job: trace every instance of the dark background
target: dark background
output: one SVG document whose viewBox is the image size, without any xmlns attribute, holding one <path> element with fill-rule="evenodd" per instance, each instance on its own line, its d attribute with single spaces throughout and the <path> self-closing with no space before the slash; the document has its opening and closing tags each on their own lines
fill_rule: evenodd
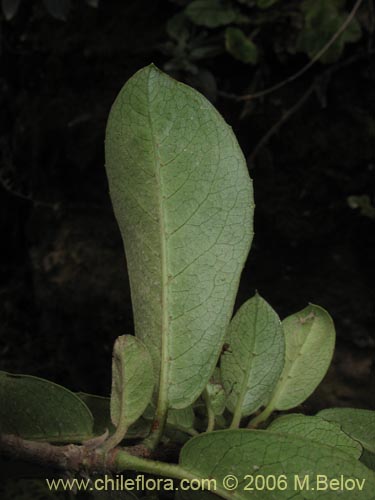
<svg viewBox="0 0 375 500">
<path fill-rule="evenodd" d="M 364 1 L 356 16 L 361 35 L 344 45 L 338 55 L 317 64 L 281 89 L 250 101 L 240 101 L 235 97 L 262 90 L 290 76 L 310 62 L 313 55 L 295 47 L 306 20 L 298 2 L 290 0 L 261 11 L 251 0 L 236 3 L 241 12 L 251 19 L 240 28 L 257 42 L 257 61 L 245 63 L 225 50 L 225 26 L 215 27 L 188 24 L 188 42 L 178 38 L 169 25 L 174 15 L 182 12 L 188 1 L 149 0 L 101 1 L 96 8 L 78 0 L 66 11 L 49 12 L 43 1 L 23 2 L 11 20 L 0 17 L 0 227 L 1 231 L 0 292 L 0 368 L 6 371 L 35 374 L 78 390 L 107 395 L 110 387 L 111 347 L 116 336 L 133 331 L 128 281 L 121 240 L 112 211 L 104 168 L 103 146 L 106 121 L 110 106 L 123 84 L 134 72 L 152 61 L 164 70 L 204 92 L 233 127 L 249 164 L 256 197 L 255 239 L 241 282 L 237 306 L 258 290 L 283 317 L 305 307 L 310 302 L 324 306 L 333 316 L 337 330 L 337 346 L 334 361 L 325 381 L 304 406 L 307 412 L 334 405 L 375 408 L 375 309 L 375 224 L 373 204 L 375 193 L 375 64 L 372 46 L 373 26 L 373 3 Z M 344 19 L 355 3 L 339 2 Z M 317 26 L 318 49 L 326 41 L 319 31 L 324 19 Z M 269 134 L 269 130 L 284 116 L 284 121 Z"/>
</svg>

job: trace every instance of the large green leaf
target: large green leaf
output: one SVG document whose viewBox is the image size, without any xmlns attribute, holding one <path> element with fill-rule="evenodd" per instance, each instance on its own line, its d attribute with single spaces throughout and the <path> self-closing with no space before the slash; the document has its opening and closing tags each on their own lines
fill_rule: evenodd
<svg viewBox="0 0 375 500">
<path fill-rule="evenodd" d="M 361 409 L 347 408 L 335 408 L 331 409 L 326 409 L 319 412 L 318 416 L 326 420 L 339 423 L 343 431 L 361 443 L 363 447 L 371 453 L 375 453 L 375 411 Z"/>
<path fill-rule="evenodd" d="M 229 1 L 225 0 L 193 0 L 186 8 L 185 13 L 192 22 L 198 25 L 213 28 L 229 24 L 235 21 L 237 15 L 237 11 Z"/>
<path fill-rule="evenodd" d="M 288 499 L 299 500 L 333 499 L 350 500 L 357 498 L 361 500 L 373 500 L 375 496 L 375 474 L 354 458 L 326 442 L 326 444 L 316 443 L 302 437 L 276 433 L 269 431 L 239 429 L 220 431 L 203 434 L 190 440 L 182 449 L 180 457 L 180 467 L 189 474 L 197 477 L 216 480 L 216 493 L 226 499 L 241 500 L 284 500 Z M 223 482 L 231 486 L 235 483 L 236 478 L 239 484 L 231 492 L 223 487 Z M 347 481 L 348 488 L 340 488 L 340 480 Z M 199 498 L 206 498 L 201 492 Z M 353 490 L 347 489 L 354 484 Z M 336 483 L 329 482 L 336 479 Z M 185 497 L 190 498 L 189 494 Z"/>
<path fill-rule="evenodd" d="M 271 409 L 286 410 L 297 406 L 310 396 L 324 377 L 332 359 L 335 342 L 335 329 L 330 315 L 321 307 L 314 305 L 310 305 L 301 311 L 286 318 L 282 323 L 285 335 L 285 342 L 286 352 L 284 368 L 269 405 Z"/>
<path fill-rule="evenodd" d="M 160 387 L 159 402 L 174 408 L 184 408 L 193 402 L 203 390 L 213 370 L 219 355 L 225 331 L 230 319 L 241 271 L 252 241 L 253 194 L 245 160 L 232 131 L 215 109 L 200 93 L 168 77 L 151 64 L 140 71 L 127 82 L 114 103 L 108 121 L 106 141 L 106 164 L 112 201 L 124 241 L 130 279 L 136 335 L 144 341 L 151 353 Z"/>
<path fill-rule="evenodd" d="M 117 338 L 113 350 L 112 379 L 112 388 L 110 406 L 111 417 L 113 424 L 117 427 L 121 425 L 127 428 L 139 418 L 142 414 L 151 400 L 154 382 L 153 377 L 153 370 L 151 357 L 145 345 L 138 339 L 130 335 L 124 335 Z"/>
<path fill-rule="evenodd" d="M 317 416 L 307 416 L 299 414 L 291 414 L 280 417 L 272 422 L 268 429 L 274 432 L 292 434 L 323 444 L 328 444 L 338 449 L 347 453 L 357 459 L 362 455 L 362 446 L 356 441 L 343 432 L 338 424 L 327 421 Z"/>
<path fill-rule="evenodd" d="M 257 410 L 261 405 L 267 404 L 278 381 L 284 365 L 284 338 L 280 320 L 277 314 L 263 298 L 257 294 L 252 298 L 244 303 L 231 321 L 225 341 L 228 347 L 221 357 L 221 370 L 224 387 L 227 394 L 227 407 L 233 414 L 237 426 L 241 417 L 249 415 Z"/>
<path fill-rule="evenodd" d="M 28 440 L 54 442 L 79 442 L 93 437 L 93 417 L 85 403 L 75 394 L 61 386 L 46 380 L 26 375 L 17 375 L 4 372 L 0 372 L 0 434 L 14 434 Z"/>
</svg>

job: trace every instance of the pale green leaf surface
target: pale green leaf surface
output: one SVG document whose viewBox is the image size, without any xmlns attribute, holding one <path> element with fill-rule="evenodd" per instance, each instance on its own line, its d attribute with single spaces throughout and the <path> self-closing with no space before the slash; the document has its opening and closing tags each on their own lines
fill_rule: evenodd
<svg viewBox="0 0 375 500">
<path fill-rule="evenodd" d="M 285 361 L 284 368 L 269 405 L 272 409 L 286 410 L 297 406 L 309 397 L 319 384 L 328 370 L 333 354 L 335 342 L 335 329 L 330 315 L 321 307 L 314 305 L 310 305 L 303 310 L 284 319 L 282 323 L 285 336 Z"/>
<path fill-rule="evenodd" d="M 213 28 L 229 24 L 235 21 L 237 14 L 237 10 L 226 0 L 194 0 L 189 3 L 185 10 L 187 16 L 194 24 L 211 28 Z"/>
<path fill-rule="evenodd" d="M 106 140 L 106 164 L 112 201 L 124 242 L 130 279 L 136 336 L 145 342 L 152 356 L 156 377 L 160 382 L 161 399 L 166 400 L 169 407 L 184 408 L 196 400 L 206 385 L 218 358 L 225 331 L 230 319 L 241 271 L 247 256 L 252 238 L 253 194 L 245 160 L 232 131 L 215 109 L 200 93 L 168 77 L 151 64 L 137 73 L 127 82 L 114 103 L 108 121 Z"/>
<path fill-rule="evenodd" d="M 307 416 L 299 414 L 291 414 L 280 417 L 272 422 L 268 429 L 273 432 L 291 434 L 297 435 L 316 442 L 332 446 L 342 451 L 347 453 L 357 459 L 359 459 L 362 453 L 362 447 L 359 442 L 353 439 L 341 430 L 340 426 L 336 423 L 329 422 L 317 416 Z"/>
<path fill-rule="evenodd" d="M 151 400 L 154 385 L 152 361 L 149 353 L 145 345 L 138 339 L 130 335 L 124 335 L 117 338 L 114 345 L 112 369 L 112 388 L 110 404 L 110 409 L 111 419 L 116 428 L 120 423 L 127 427 L 136 421 L 142 414 Z"/>
<path fill-rule="evenodd" d="M 245 302 L 237 312 L 231 322 L 225 340 L 229 347 L 221 356 L 221 371 L 224 387 L 227 394 L 227 407 L 232 413 L 247 416 L 254 412 L 261 406 L 268 403 L 283 368 L 284 362 L 284 337 L 279 317 L 269 304 L 261 297 L 257 293 L 254 297 Z"/>
<path fill-rule="evenodd" d="M 76 442 L 85 440 L 93 437 L 93 417 L 85 403 L 75 394 L 61 386 L 46 380 L 27 375 L 18 375 L 0 372 L 0 433 L 17 435 L 23 438 L 37 441 L 60 442 Z"/>
<path fill-rule="evenodd" d="M 321 500 L 333 500 L 339 498 L 343 500 L 353 500 L 353 491 L 335 491 L 317 490 L 316 475 L 325 475 L 329 480 L 341 477 L 358 479 L 361 483 L 364 479 L 363 491 L 355 490 L 355 498 L 362 500 L 373 500 L 375 496 L 375 474 L 358 461 L 345 453 L 333 447 L 310 441 L 301 437 L 275 433 L 268 431 L 239 429 L 220 431 L 203 434 L 190 440 L 182 449 L 180 457 L 180 466 L 196 477 L 217 479 L 218 489 L 216 494 L 235 500 Z M 278 477 L 285 473 L 288 487 L 283 491 L 277 488 L 272 491 L 245 491 L 245 486 L 249 484 L 248 474 L 267 476 L 274 475 Z M 240 482 L 234 493 L 222 490 L 223 478 L 229 474 L 234 474 Z M 310 482 L 310 490 L 299 491 L 294 485 L 295 475 L 303 478 L 308 475 Z"/>
<path fill-rule="evenodd" d="M 365 449 L 372 453 L 375 453 L 375 411 L 362 409 L 346 408 L 333 408 L 323 410 L 318 413 L 318 416 L 326 420 L 339 423 L 343 431 L 360 442 Z"/>
</svg>

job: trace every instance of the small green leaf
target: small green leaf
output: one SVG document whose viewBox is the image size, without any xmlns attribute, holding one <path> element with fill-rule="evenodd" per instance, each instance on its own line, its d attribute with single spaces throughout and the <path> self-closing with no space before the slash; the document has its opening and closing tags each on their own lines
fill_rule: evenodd
<svg viewBox="0 0 375 500">
<path fill-rule="evenodd" d="M 339 496 L 341 500 L 354 500 L 353 491 L 344 488 L 336 491 L 324 487 L 330 480 L 343 478 L 355 484 L 355 498 L 362 500 L 374 500 L 375 474 L 354 458 L 333 446 L 314 442 L 299 436 L 276 433 L 269 431 L 237 429 L 211 432 L 202 434 L 188 441 L 182 449 L 180 456 L 180 467 L 195 477 L 216 479 L 217 488 L 214 492 L 219 496 L 241 500 L 315 500 L 322 497 L 326 500 L 334 500 Z M 223 480 L 231 475 L 227 484 L 233 484 L 233 474 L 238 481 L 234 494 L 223 487 Z M 301 481 L 307 478 L 308 489 L 299 489 L 296 477 Z M 257 489 L 254 484 L 262 484 L 261 480 L 255 483 L 254 478 L 263 476 L 266 487 Z M 253 476 L 253 484 L 249 483 Z M 319 492 L 319 486 L 323 488 Z"/>
<path fill-rule="evenodd" d="M 332 409 L 326 409 L 319 412 L 318 416 L 326 420 L 339 423 L 343 431 L 353 438 L 360 442 L 365 449 L 371 453 L 375 453 L 375 411 L 362 409 L 346 408 L 334 408 Z"/>
<path fill-rule="evenodd" d="M 191 21 L 197 25 L 211 28 L 215 28 L 220 26 L 227 25 L 235 21 L 237 14 L 237 10 L 232 5 L 232 4 L 225 0 L 194 0 L 186 7 L 185 12 Z"/>
<path fill-rule="evenodd" d="M 151 357 L 146 347 L 140 340 L 133 336 L 129 335 L 124 335 L 117 338 L 114 347 L 112 369 L 112 387 L 110 407 L 111 417 L 113 424 L 117 427 L 120 425 L 127 429 L 133 423 L 140 417 L 151 400 L 154 383 L 153 378 L 153 371 Z"/>
<path fill-rule="evenodd" d="M 222 415 L 225 409 L 227 396 L 226 395 L 222 381 L 221 372 L 219 368 L 215 368 L 214 374 L 212 376 L 206 387 L 207 395 L 209 399 L 211 407 L 216 417 L 217 416 Z"/>
<path fill-rule="evenodd" d="M 272 6 L 279 1 L 277 0 L 257 0 L 257 6 L 262 9 L 266 9 Z"/>
<path fill-rule="evenodd" d="M 93 416 L 84 402 L 75 394 L 61 386 L 46 380 L 26 375 L 17 375 L 4 372 L 0 372 L 0 433 L 5 434 L 14 434 L 26 439 L 37 441 L 60 442 L 79 442 L 93 437 Z"/>
<path fill-rule="evenodd" d="M 286 352 L 284 368 L 268 407 L 279 410 L 286 410 L 298 406 L 310 396 L 322 380 L 328 369 L 333 356 L 335 341 L 335 331 L 332 319 L 324 309 L 315 305 L 310 305 L 303 310 L 284 319 L 282 323 L 284 331 Z"/>
<path fill-rule="evenodd" d="M 353 439 L 343 432 L 338 424 L 327 421 L 317 416 L 307 416 L 299 414 L 291 414 L 280 417 L 272 422 L 268 429 L 273 432 L 290 434 L 300 436 L 318 443 L 332 446 L 342 451 L 347 453 L 357 459 L 359 459 L 362 453 L 362 447 L 359 442 Z"/>
<path fill-rule="evenodd" d="M 320 0 L 305 0 L 300 7 L 305 16 L 305 24 L 297 40 L 297 50 L 305 52 L 311 59 L 317 54 L 342 26 L 349 14 L 346 10 L 342 10 L 343 2 Z M 346 44 L 358 41 L 361 36 L 361 28 L 359 22 L 354 18 L 345 30 L 326 52 L 321 56 L 320 61 L 326 64 L 335 62 L 339 59 Z"/>
<path fill-rule="evenodd" d="M 245 63 L 252 64 L 256 64 L 258 57 L 258 50 L 256 46 L 244 33 L 241 29 L 232 27 L 226 28 L 225 37 L 226 49 L 232 56 L 241 61 Z"/>
<path fill-rule="evenodd" d="M 2 0 L 2 9 L 4 16 L 7 21 L 10 21 L 17 14 L 20 4 L 20 0 Z"/>
<path fill-rule="evenodd" d="M 221 370 L 224 387 L 227 394 L 227 407 L 234 415 L 234 421 L 233 426 L 238 426 L 241 417 L 247 416 L 256 411 L 261 406 L 267 404 L 283 369 L 285 348 L 283 331 L 279 317 L 269 304 L 257 294 L 252 298 L 244 303 L 231 321 L 225 341 L 228 347 L 221 357 Z"/>
</svg>

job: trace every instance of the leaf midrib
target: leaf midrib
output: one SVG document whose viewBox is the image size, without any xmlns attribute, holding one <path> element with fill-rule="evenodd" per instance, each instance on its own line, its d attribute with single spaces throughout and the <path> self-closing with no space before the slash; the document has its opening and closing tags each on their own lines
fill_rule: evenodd
<svg viewBox="0 0 375 500">
<path fill-rule="evenodd" d="M 157 409 L 157 417 L 166 418 L 166 413 L 168 405 L 168 364 L 169 360 L 168 345 L 168 333 L 169 329 L 168 308 L 168 293 L 167 254 L 166 233 L 164 221 L 164 211 L 161 172 L 161 164 L 155 139 L 154 127 L 151 114 L 151 101 L 150 97 L 151 93 L 150 87 L 151 79 L 149 73 L 147 85 L 148 117 L 151 134 L 153 152 L 155 168 L 155 177 L 157 185 L 158 212 L 160 233 L 160 249 L 161 271 L 161 284 L 162 288 L 161 295 L 161 352 L 159 378 L 159 389 Z"/>
<path fill-rule="evenodd" d="M 302 343 L 298 353 L 296 357 L 292 361 L 288 370 L 281 377 L 279 385 L 272 399 L 269 404 L 269 406 L 272 404 L 274 408 L 277 405 L 279 397 L 286 385 L 289 380 L 293 377 L 292 373 L 296 363 L 297 359 L 303 356 L 305 346 L 312 332 L 313 321 L 310 326 L 309 330 L 305 338 Z"/>
</svg>

